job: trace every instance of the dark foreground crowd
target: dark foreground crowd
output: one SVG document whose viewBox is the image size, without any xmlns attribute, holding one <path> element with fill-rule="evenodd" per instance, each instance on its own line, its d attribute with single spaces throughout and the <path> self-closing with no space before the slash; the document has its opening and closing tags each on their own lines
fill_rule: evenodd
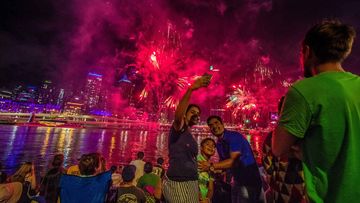
<svg viewBox="0 0 360 203">
<path fill-rule="evenodd" d="M 111 202 L 126 203 L 141 202 L 197 203 L 222 202 L 243 203 L 274 202 L 340 202 L 356 202 L 360 194 L 360 176 L 358 172 L 360 167 L 360 93 L 360 77 L 344 70 L 341 63 L 350 55 L 356 33 L 353 27 L 334 20 L 321 22 L 312 27 L 306 34 L 301 46 L 301 60 L 305 78 L 293 84 L 279 104 L 279 117 L 278 126 L 266 138 L 263 144 L 263 156 L 261 167 L 255 160 L 251 147 L 242 134 L 226 129 L 221 118 L 214 115 L 207 118 L 207 125 L 216 139 L 208 138 L 203 139 L 199 147 L 191 132 L 191 127 L 199 123 L 201 111 L 200 107 L 189 102 L 193 93 L 200 88 L 207 88 L 210 84 L 212 75 L 206 74 L 196 79 L 186 92 L 176 108 L 174 121 L 168 137 L 169 165 L 166 171 L 162 165 L 164 160 L 160 157 L 155 164 L 143 161 L 144 153 L 137 153 L 137 159 L 122 167 L 113 166 L 110 170 L 106 168 L 106 161 L 99 153 L 94 153 L 82 155 L 78 164 L 65 169 L 63 167 L 63 155 L 56 155 L 53 160 L 52 167 L 37 185 L 33 163 L 24 163 L 15 174 L 8 176 L 1 171 L 0 202 L 99 202 Z M 220 160 L 216 161 L 211 158 L 216 152 Z"/>
</svg>

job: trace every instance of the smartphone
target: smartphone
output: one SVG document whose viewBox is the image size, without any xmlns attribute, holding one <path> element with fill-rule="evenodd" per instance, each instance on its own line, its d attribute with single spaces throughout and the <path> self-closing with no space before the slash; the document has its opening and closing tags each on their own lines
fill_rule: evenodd
<svg viewBox="0 0 360 203">
<path fill-rule="evenodd" d="M 210 78 L 211 81 L 213 75 L 211 74 L 205 73 L 202 75 Z"/>
</svg>

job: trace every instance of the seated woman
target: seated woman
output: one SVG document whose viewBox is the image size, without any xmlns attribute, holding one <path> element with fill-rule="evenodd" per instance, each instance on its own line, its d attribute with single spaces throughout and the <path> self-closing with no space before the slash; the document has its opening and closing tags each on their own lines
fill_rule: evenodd
<svg viewBox="0 0 360 203">
<path fill-rule="evenodd" d="M 0 202 L 13 203 L 18 203 L 20 199 L 22 194 L 23 188 L 22 184 L 19 182 L 14 182 L 12 183 L 6 183 L 0 184 Z"/>
<path fill-rule="evenodd" d="M 199 181 L 200 201 L 202 203 L 210 203 L 213 195 L 214 189 L 214 178 L 209 174 L 215 171 L 210 172 L 210 173 L 206 171 L 199 171 Z M 206 138 L 202 140 L 200 145 L 201 149 L 200 153 L 197 157 L 198 162 L 199 161 L 208 161 L 215 153 L 215 141 L 211 138 Z"/>
<path fill-rule="evenodd" d="M 58 154 L 54 156 L 52 163 L 52 167 L 46 174 L 41 182 L 40 187 L 40 195 L 44 197 L 47 203 L 48 202 L 56 202 L 59 196 L 59 184 L 61 176 L 61 175 L 66 173 L 65 169 L 63 168 L 64 156 L 63 154 Z"/>
<path fill-rule="evenodd" d="M 19 169 L 11 176 L 9 178 L 9 182 L 18 182 L 22 184 L 23 188 L 21 196 L 18 202 L 24 203 L 31 202 L 31 196 L 34 196 L 36 193 L 35 188 L 36 190 L 36 183 L 35 168 L 32 162 L 25 162 L 25 163 L 21 165 Z"/>
</svg>

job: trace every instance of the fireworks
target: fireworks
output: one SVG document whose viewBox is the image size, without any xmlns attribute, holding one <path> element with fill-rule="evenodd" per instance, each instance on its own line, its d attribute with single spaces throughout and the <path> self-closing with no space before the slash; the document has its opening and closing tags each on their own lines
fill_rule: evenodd
<svg viewBox="0 0 360 203">
<path fill-rule="evenodd" d="M 157 59 L 155 50 L 151 55 L 150 57 L 150 61 L 153 65 L 155 67 L 158 69 L 160 69 Z"/>
<path fill-rule="evenodd" d="M 179 101 L 179 100 L 174 98 L 174 96 L 169 96 L 164 102 L 165 106 L 169 108 L 174 108 L 178 105 Z"/>
<path fill-rule="evenodd" d="M 243 90 L 245 89 L 240 87 L 242 87 L 242 85 L 238 85 L 238 86 L 233 85 L 234 90 L 233 91 L 231 95 L 229 96 L 228 101 L 226 105 L 226 107 L 233 110 L 232 113 L 234 117 L 237 117 L 238 113 L 239 113 L 246 110 L 250 110 L 254 108 L 256 108 L 256 99 L 252 96 L 250 92 Z"/>
<path fill-rule="evenodd" d="M 183 90 L 192 84 L 190 83 L 188 77 L 180 77 L 182 78 L 178 78 L 177 83 L 177 87 L 178 85 L 179 90 Z"/>
<path fill-rule="evenodd" d="M 147 111 L 152 112 L 158 115 L 164 110 L 164 108 L 172 109 L 176 107 L 178 103 L 183 90 L 184 90 L 189 86 L 191 78 L 186 77 L 186 66 L 185 61 L 187 56 L 181 48 L 181 39 L 180 34 L 176 31 L 175 26 L 170 23 L 163 27 L 163 30 L 156 35 L 150 34 L 151 38 L 144 41 L 138 44 L 139 48 L 136 59 L 138 66 L 138 71 L 144 86 L 139 96 L 140 100 L 139 104 Z"/>
<path fill-rule="evenodd" d="M 287 80 L 283 80 L 282 82 L 281 80 L 281 84 L 282 86 L 287 88 L 291 86 L 292 85 L 291 81 Z"/>
<path fill-rule="evenodd" d="M 212 84 L 202 95 L 196 98 L 201 102 L 210 102 L 209 106 L 217 108 L 222 108 L 225 104 L 227 110 L 231 112 L 235 122 L 240 120 L 259 121 L 276 108 L 276 103 L 279 97 L 279 86 L 284 87 L 280 72 L 275 68 L 270 66 L 270 56 L 259 56 L 258 62 L 249 64 L 251 72 L 245 72 L 240 75 L 230 75 L 234 72 L 227 71 L 227 68 L 233 64 L 222 61 L 222 52 L 215 52 L 220 56 L 210 57 L 206 57 L 208 52 L 203 53 L 200 51 L 194 50 L 182 45 L 182 39 L 187 40 L 186 35 L 187 29 L 178 31 L 176 24 L 168 23 L 155 31 L 150 29 L 149 32 L 143 30 L 142 37 L 136 42 L 137 49 L 134 55 L 137 79 L 134 83 L 136 87 L 134 91 L 139 99 L 135 106 L 146 112 L 152 113 L 156 117 L 160 117 L 161 113 L 173 111 L 178 104 L 181 97 L 186 89 L 190 86 L 191 82 L 205 72 L 210 72 L 217 75 L 216 80 L 213 79 Z M 243 76 L 226 96 L 226 88 L 229 84 L 228 82 L 236 79 L 232 76 Z"/>
<path fill-rule="evenodd" d="M 141 93 L 139 97 L 140 97 L 140 100 L 142 100 L 146 99 L 148 95 L 148 90 L 147 92 L 146 88 L 144 88 Z"/>
<path fill-rule="evenodd" d="M 289 80 L 283 80 L 280 72 L 278 69 L 269 67 L 270 58 L 266 57 L 267 58 L 261 57 L 258 61 L 253 72 L 247 75 L 250 77 L 244 78 L 242 82 L 237 85 L 233 85 L 231 89 L 231 93 L 228 95 L 226 107 L 230 110 L 234 118 L 238 118 L 245 123 L 257 122 L 261 122 L 267 118 L 270 112 L 276 111 L 277 100 L 281 97 L 285 89 L 281 87 L 286 87 L 290 84 Z"/>
</svg>

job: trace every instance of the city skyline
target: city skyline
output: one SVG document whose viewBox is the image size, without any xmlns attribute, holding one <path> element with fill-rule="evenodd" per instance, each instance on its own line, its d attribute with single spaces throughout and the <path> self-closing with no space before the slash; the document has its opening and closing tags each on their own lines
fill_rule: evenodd
<svg viewBox="0 0 360 203">
<path fill-rule="evenodd" d="M 66 4 L 59 1 L 14 1 L 1 1 L 0 12 L 0 41 L 2 45 L 0 49 L 0 87 L 9 88 L 17 83 L 39 86 L 43 80 L 51 80 L 59 84 L 79 79 L 85 80 L 85 73 L 93 71 L 106 75 L 111 74 L 118 68 L 124 68 L 126 64 L 134 62 L 134 56 L 139 50 L 140 40 L 154 40 L 148 36 L 142 39 L 137 34 L 154 34 L 154 30 L 166 29 L 169 21 L 181 36 L 182 47 L 188 49 L 195 49 L 202 60 L 219 65 L 221 69 L 232 75 L 237 79 L 242 77 L 240 72 L 253 67 L 252 56 L 268 56 L 272 62 L 285 74 L 296 76 L 300 74 L 298 68 L 298 49 L 303 30 L 315 22 L 325 18 L 336 18 L 359 27 L 360 17 L 356 9 L 360 4 L 355 1 L 342 1 L 340 5 L 337 1 L 312 1 L 290 2 L 282 0 L 272 1 L 218 1 L 204 5 L 201 0 L 191 1 L 171 1 L 163 0 L 158 2 L 152 1 L 144 2 L 143 6 L 127 2 L 123 5 L 111 0 L 101 3 L 94 1 L 92 6 L 98 6 L 98 12 L 108 12 L 102 16 L 97 14 L 86 19 L 86 15 L 90 15 L 91 5 L 81 4 L 76 1 L 70 1 Z M 360 53 L 360 46 L 355 42 L 352 55 L 344 63 L 350 71 L 359 72 L 356 66 L 360 61 L 356 56 Z M 132 18 L 127 20 L 116 12 L 133 13 Z M 150 18 L 159 18 L 157 22 L 148 22 L 146 15 Z M 136 27 L 133 23 L 134 18 L 138 18 L 140 26 Z M 88 27 L 98 22 L 97 31 Z M 209 19 L 213 26 L 207 26 L 203 25 Z M 304 15 L 303 11 L 310 11 L 313 15 Z M 86 39 L 86 35 L 92 36 L 92 40 Z M 236 68 L 232 68 L 237 63 L 242 65 Z M 203 10 L 195 14 L 193 10 Z M 239 58 L 236 62 L 231 58 Z M 257 49 L 250 49 L 253 45 Z M 236 52 L 236 57 L 231 56 Z"/>
<path fill-rule="evenodd" d="M 199 91 L 192 102 L 202 104 L 205 114 L 225 110 L 231 113 L 232 120 L 263 119 L 270 112 L 276 111 L 276 105 L 279 99 L 285 92 L 287 87 L 300 78 L 299 49 L 304 31 L 314 23 L 326 18 L 337 18 L 359 29 L 360 17 L 356 9 L 360 3 L 348 0 L 340 4 L 336 1 L 311 1 L 291 2 L 283 0 L 245 1 L 222 0 L 209 2 L 201 0 L 190 1 L 170 0 L 147 0 L 140 4 L 127 0 L 121 2 L 113 0 L 103 1 L 89 0 L 87 4 L 74 0 L 66 2 L 51 0 L 29 1 L 23 2 L 15 0 L 0 3 L 0 85 L 4 96 L 14 93 L 12 101 L 43 105 L 48 104 L 61 106 L 62 110 L 88 114 L 109 112 L 116 115 L 120 112 L 130 117 L 141 116 L 154 119 L 171 116 L 183 92 L 196 77 L 207 73 L 213 75 L 211 85 L 205 90 Z M 344 69 L 360 74 L 359 63 L 360 45 L 355 41 L 352 54 L 344 63 Z M 99 79 L 89 80 L 90 75 Z M 303 15 L 309 11 L 314 15 Z M 72 104 L 65 108 L 66 103 Z"/>
</svg>

